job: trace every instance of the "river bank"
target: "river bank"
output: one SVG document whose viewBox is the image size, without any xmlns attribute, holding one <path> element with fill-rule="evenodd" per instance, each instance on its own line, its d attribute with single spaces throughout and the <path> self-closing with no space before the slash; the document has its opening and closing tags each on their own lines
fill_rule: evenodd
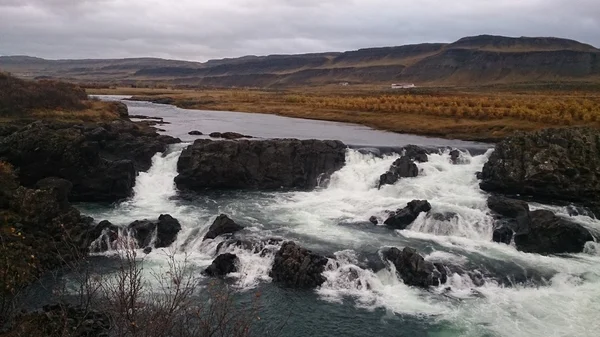
<svg viewBox="0 0 600 337">
<path fill-rule="evenodd" d="M 132 99 L 174 105 L 186 109 L 229 111 L 270 114 L 298 118 L 354 123 L 388 131 L 454 139 L 495 142 L 517 131 L 532 131 L 550 127 L 582 125 L 600 127 L 600 96 L 591 91 L 534 91 L 486 90 L 442 88 L 429 88 L 393 91 L 349 90 L 328 87 L 321 90 L 308 88 L 273 91 L 242 89 L 158 89 L 133 88 L 87 89 L 90 94 L 131 95 Z"/>
</svg>

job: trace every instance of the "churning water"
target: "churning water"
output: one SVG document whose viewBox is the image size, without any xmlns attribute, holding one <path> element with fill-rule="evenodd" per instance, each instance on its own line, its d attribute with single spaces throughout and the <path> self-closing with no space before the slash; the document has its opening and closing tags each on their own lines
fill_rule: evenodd
<svg viewBox="0 0 600 337">
<path fill-rule="evenodd" d="M 462 152 L 459 165 L 452 165 L 448 151 L 429 155 L 429 162 L 419 164 L 419 177 L 402 179 L 395 184 L 377 189 L 378 176 L 386 171 L 398 155 L 379 157 L 349 149 L 346 156 L 346 165 L 332 176 L 326 185 L 313 191 L 237 192 L 208 192 L 192 196 L 180 196 L 174 184 L 177 161 L 185 143 L 155 156 L 150 170 L 139 174 L 133 198 L 115 206 L 82 205 L 82 210 L 97 220 L 106 219 L 123 227 L 136 219 L 156 219 L 160 214 L 169 213 L 181 222 L 183 229 L 171 248 L 154 250 L 146 259 L 150 265 L 160 267 L 166 263 L 166 251 L 173 251 L 180 259 L 186 258 L 200 272 L 213 261 L 220 239 L 201 241 L 216 215 L 224 213 L 247 227 L 239 234 L 247 238 L 281 238 L 292 241 L 331 257 L 324 274 L 326 282 L 315 291 L 296 291 L 272 285 L 268 273 L 273 262 L 273 254 L 256 254 L 241 248 L 226 248 L 239 256 L 241 267 L 230 279 L 241 293 L 256 289 L 262 291 L 265 309 L 263 321 L 289 320 L 282 335 L 289 336 L 541 336 L 598 336 L 600 329 L 600 248 L 597 243 L 589 242 L 585 253 L 559 256 L 544 256 L 519 252 L 512 246 L 491 242 L 493 219 L 486 204 L 487 194 L 479 189 L 475 172 L 480 171 L 492 150 L 478 155 Z M 467 275 L 454 274 L 445 285 L 429 290 L 405 286 L 392 269 L 381 268 L 380 249 L 391 246 L 401 248 L 407 246 L 414 247 L 429 260 L 445 262 L 483 275 L 486 284 L 480 286 Z M 421 214 L 407 230 L 393 231 L 381 225 L 372 225 L 368 220 L 371 215 L 385 220 L 386 210 L 394 210 L 414 199 L 427 199 L 432 205 L 431 215 Z M 585 216 L 571 218 L 593 230 L 600 231 L 600 222 Z M 534 204 L 531 208 L 549 208 L 561 216 L 568 216 L 566 208 Z M 293 311 L 288 311 L 291 297 Z"/>
</svg>

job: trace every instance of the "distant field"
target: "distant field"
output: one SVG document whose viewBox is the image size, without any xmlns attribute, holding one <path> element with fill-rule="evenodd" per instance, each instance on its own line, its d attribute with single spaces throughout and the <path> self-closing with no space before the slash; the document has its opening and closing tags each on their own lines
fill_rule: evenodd
<svg viewBox="0 0 600 337">
<path fill-rule="evenodd" d="M 136 88 L 88 89 L 89 94 L 116 94 L 133 95 L 136 100 L 162 101 L 174 104 L 182 108 L 267 113 L 291 117 L 356 123 L 390 131 L 470 140 L 495 141 L 516 131 L 529 131 L 542 128 L 581 125 L 600 127 L 600 92 L 596 90 L 542 90 L 535 88 L 508 88 L 451 89 L 433 88 L 395 91 L 369 88 L 369 87 L 342 89 L 338 86 L 272 91 L 237 89 L 220 90 L 212 89 L 206 90 L 146 89 Z"/>
</svg>

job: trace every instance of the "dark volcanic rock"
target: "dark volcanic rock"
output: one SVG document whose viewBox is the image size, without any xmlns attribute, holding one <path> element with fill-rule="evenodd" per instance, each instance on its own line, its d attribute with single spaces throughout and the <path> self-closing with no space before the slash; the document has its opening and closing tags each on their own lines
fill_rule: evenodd
<svg viewBox="0 0 600 337">
<path fill-rule="evenodd" d="M 514 238 L 517 249 L 526 252 L 544 254 L 575 253 L 582 252 L 586 242 L 594 240 L 589 231 L 580 225 L 558 217 L 551 212 L 546 210 L 537 210 L 530 212 L 530 227 L 528 233 L 517 233 Z"/>
<path fill-rule="evenodd" d="M 131 122 L 124 120 L 119 120 L 108 123 L 94 124 L 78 124 L 55 122 L 34 122 L 0 140 L 0 157 L 19 168 L 19 180 L 24 186 L 33 187 L 40 180 L 51 177 L 66 179 L 73 184 L 69 200 L 74 201 L 118 201 L 131 195 L 137 171 L 150 168 L 152 156 L 157 152 L 165 151 L 168 144 L 179 141 L 169 136 L 161 136 L 149 128 L 142 128 Z"/>
<path fill-rule="evenodd" d="M 108 313 L 93 310 L 88 307 L 78 307 L 63 303 L 59 304 L 45 305 L 42 310 L 21 314 L 16 319 L 16 326 L 18 326 L 12 333 L 8 333 L 8 336 L 33 336 L 56 337 L 65 335 L 64 331 L 69 331 L 68 335 L 72 337 L 106 337 L 110 336 L 111 322 L 111 317 Z"/>
<path fill-rule="evenodd" d="M 430 153 L 430 151 L 426 149 L 419 147 L 415 145 L 409 145 L 404 147 L 404 155 L 414 161 L 419 162 L 428 162 L 428 156 Z"/>
<path fill-rule="evenodd" d="M 372 216 L 369 218 L 369 222 L 370 222 L 375 225 L 377 225 L 379 222 L 377 218 L 378 217 Z"/>
<path fill-rule="evenodd" d="M 157 221 L 145 220 L 137 220 L 131 223 L 128 227 L 133 233 L 139 248 L 149 247 L 156 230 L 156 239 L 153 246 L 156 248 L 168 247 L 176 240 L 178 232 L 181 230 L 181 226 L 178 220 L 167 214 L 161 214 Z"/>
<path fill-rule="evenodd" d="M 135 237 L 137 244 L 138 248 L 143 248 L 149 246 L 152 240 L 152 237 L 157 225 L 156 222 L 148 220 L 137 220 L 133 222 L 127 227 L 133 232 L 134 239 Z"/>
<path fill-rule="evenodd" d="M 157 228 L 157 237 L 155 247 L 158 248 L 167 247 L 171 245 L 176 239 L 178 234 L 182 227 L 178 220 L 174 218 L 168 214 L 161 214 L 158 219 Z"/>
<path fill-rule="evenodd" d="M 346 146 L 338 141 L 303 140 L 285 139 L 270 140 L 248 141 L 250 140 L 226 141 L 198 140 L 182 152 L 177 165 L 179 174 L 175 179 L 178 188 L 185 190 L 193 190 L 197 191 L 208 188 L 269 189 L 286 188 L 301 188 L 305 189 L 314 188 L 321 179 L 329 177 L 332 173 L 341 168 L 345 162 Z"/>
<path fill-rule="evenodd" d="M 41 180 L 36 183 L 36 188 L 54 191 L 62 207 L 68 207 L 68 197 L 71 191 L 73 184 L 69 181 L 65 179 L 53 177 L 49 177 Z"/>
<path fill-rule="evenodd" d="M 197 130 L 194 130 L 187 133 L 190 135 L 203 135 L 203 133 Z"/>
<path fill-rule="evenodd" d="M 210 227 L 208 233 L 205 235 L 204 240 L 209 239 L 213 239 L 221 235 L 226 234 L 232 234 L 243 229 L 244 228 L 236 223 L 225 214 L 222 214 L 218 216 Z"/>
<path fill-rule="evenodd" d="M 453 164 L 457 164 L 459 163 L 459 159 L 461 154 L 459 150 L 453 149 L 455 150 L 450 151 L 450 157 L 451 161 Z"/>
<path fill-rule="evenodd" d="M 326 279 L 322 274 L 327 263 L 328 259 L 323 256 L 314 253 L 297 245 L 293 242 L 285 242 L 275 256 L 273 267 L 270 274 L 274 282 L 281 283 L 289 287 L 300 288 L 314 288 L 320 286 Z"/>
<path fill-rule="evenodd" d="M 501 215 L 506 217 L 515 218 L 520 215 L 529 213 L 529 206 L 526 202 L 519 200 L 512 199 L 500 196 L 493 195 L 488 198 L 487 203 L 488 207 L 493 211 Z"/>
<path fill-rule="evenodd" d="M 544 130 L 527 134 L 520 134 L 509 137 L 497 144 L 495 150 L 483 168 L 481 188 L 488 191 L 496 191 L 508 194 L 518 194 L 529 195 L 542 200 L 552 199 L 579 202 L 590 205 L 597 204 L 600 199 L 600 133 L 597 129 L 585 128 L 559 128 Z"/>
<path fill-rule="evenodd" d="M 205 269 L 205 273 L 210 276 L 224 276 L 230 273 L 238 271 L 236 265 L 239 261 L 238 257 L 234 254 L 229 253 L 219 254 L 209 267 Z"/>
<path fill-rule="evenodd" d="M 380 176 L 380 179 L 378 188 L 384 185 L 392 185 L 397 182 L 400 178 L 409 177 L 414 177 L 418 176 L 418 168 L 414 162 L 407 156 L 402 156 L 393 163 L 388 171 Z"/>
<path fill-rule="evenodd" d="M 383 257 L 391 262 L 395 267 L 397 272 L 400 276 L 406 285 L 415 286 L 426 288 L 430 286 L 437 286 L 447 282 L 447 277 L 446 270 L 444 266 L 440 264 L 435 264 L 424 260 L 422 256 L 417 253 L 415 249 L 406 246 L 402 251 L 396 248 L 391 248 L 383 252 Z"/>
<path fill-rule="evenodd" d="M 112 248 L 114 242 L 118 239 L 119 235 L 119 228 L 106 220 L 102 220 L 104 221 L 99 222 L 90 233 L 90 237 L 97 241 L 90 247 L 93 252 L 102 252 L 106 251 L 110 248 Z"/>
<path fill-rule="evenodd" d="M 210 137 L 215 138 L 219 138 L 228 139 L 233 140 L 231 139 L 249 138 L 253 138 L 252 136 L 244 135 L 239 133 L 233 132 L 223 132 L 225 133 L 217 132 L 213 132 L 209 134 Z"/>
<path fill-rule="evenodd" d="M 399 209 L 395 212 L 391 213 L 387 220 L 383 223 L 386 225 L 394 229 L 404 229 L 410 225 L 418 216 L 421 212 L 428 212 L 431 210 L 431 206 L 428 201 L 424 200 L 414 200 L 409 202 L 405 208 Z"/>
<path fill-rule="evenodd" d="M 512 240 L 513 234 L 513 230 L 507 227 L 501 227 L 494 230 L 492 239 L 494 242 L 501 243 L 510 244 Z"/>
</svg>

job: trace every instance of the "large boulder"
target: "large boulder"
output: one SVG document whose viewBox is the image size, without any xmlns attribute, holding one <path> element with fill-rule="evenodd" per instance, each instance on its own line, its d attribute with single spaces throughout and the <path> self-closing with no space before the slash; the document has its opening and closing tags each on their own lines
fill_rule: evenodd
<svg viewBox="0 0 600 337">
<path fill-rule="evenodd" d="M 529 213 L 529 205 L 524 201 L 512 199 L 500 196 L 493 195 L 488 198 L 487 203 L 488 207 L 493 211 L 501 215 L 506 217 L 515 218 L 520 215 Z"/>
<path fill-rule="evenodd" d="M 518 250 L 526 252 L 542 254 L 577 253 L 582 252 L 586 243 L 595 240 L 587 229 L 580 225 L 559 217 L 550 211 L 544 210 L 537 210 L 529 213 L 530 222 L 529 229 L 526 233 L 517 233 L 514 238 L 515 243 Z"/>
<path fill-rule="evenodd" d="M 34 187 L 38 181 L 51 177 L 64 179 L 72 182 L 72 190 L 68 198 L 72 201 L 92 201 L 111 202 L 121 200 L 131 195 L 138 170 L 147 170 L 150 166 L 152 157 L 156 152 L 165 151 L 169 144 L 178 141 L 171 137 L 158 135 L 153 129 L 140 127 L 133 123 L 125 120 L 119 120 L 108 123 L 94 124 L 81 124 L 41 121 L 32 123 L 5 137 L 0 140 L 0 158 L 19 168 L 19 182 L 26 187 Z"/>
<path fill-rule="evenodd" d="M 209 230 L 205 236 L 203 240 L 214 239 L 219 236 L 225 234 L 232 234 L 245 228 L 241 226 L 224 214 L 222 214 L 217 217 L 213 223 L 209 228 Z"/>
<path fill-rule="evenodd" d="M 174 218 L 168 214 L 161 214 L 158 219 L 157 226 L 157 235 L 155 247 L 158 248 L 167 247 L 171 245 L 176 239 L 179 232 L 182 228 L 178 220 Z"/>
<path fill-rule="evenodd" d="M 289 287 L 298 288 L 314 288 L 320 286 L 326 279 L 322 274 L 325 269 L 328 259 L 323 256 L 319 255 L 299 246 L 293 242 L 285 242 L 275 256 L 273 267 L 270 274 L 274 282 L 281 283 Z"/>
<path fill-rule="evenodd" d="M 423 163 L 424 162 L 428 162 L 428 156 L 430 153 L 430 151 L 424 148 L 414 145 L 408 145 L 403 148 L 404 151 L 404 155 L 414 161 Z"/>
<path fill-rule="evenodd" d="M 431 211 L 431 206 L 429 202 L 425 200 L 414 200 L 409 202 L 405 208 L 399 209 L 395 212 L 391 213 L 387 220 L 385 220 L 384 224 L 394 229 L 398 229 L 402 230 L 409 226 L 418 217 L 420 213 L 427 212 Z"/>
<path fill-rule="evenodd" d="M 414 177 L 418 176 L 419 171 L 417 165 L 407 156 L 402 156 L 393 163 L 388 171 L 380 176 L 378 188 L 384 185 L 392 185 L 396 183 L 399 179 L 407 177 Z"/>
<path fill-rule="evenodd" d="M 169 247 L 176 239 L 178 234 L 181 229 L 181 226 L 178 220 L 167 214 L 161 214 L 158 219 L 153 221 L 149 220 L 137 220 L 131 223 L 128 227 L 132 233 L 136 241 L 139 248 L 144 248 L 150 246 L 154 237 L 155 237 L 154 246 L 156 248 Z"/>
<path fill-rule="evenodd" d="M 438 263 L 433 263 L 425 260 L 421 255 L 417 253 L 415 249 L 406 246 L 402 251 L 396 248 L 391 248 L 383 252 L 383 257 L 394 265 L 397 273 L 407 285 L 426 288 L 432 286 L 437 286 L 447 282 L 447 275 L 446 268 L 442 265 Z"/>
<path fill-rule="evenodd" d="M 210 266 L 205 269 L 205 273 L 209 276 L 224 276 L 230 273 L 238 271 L 236 265 L 239 261 L 238 257 L 234 254 L 229 253 L 225 253 L 219 255 L 212 263 Z"/>
<path fill-rule="evenodd" d="M 344 165 L 345 159 L 346 145 L 338 141 L 305 140 L 285 139 L 275 139 L 271 140 L 255 140 L 223 141 L 197 140 L 182 152 L 177 165 L 179 174 L 174 180 L 180 189 L 197 191 L 209 188 L 260 189 L 295 188 L 307 189 L 316 187 L 320 180 L 329 176 Z"/>
<path fill-rule="evenodd" d="M 576 127 L 549 129 L 526 134 L 522 133 L 508 137 L 496 145 L 495 151 L 491 155 L 488 162 L 484 165 L 481 176 L 481 188 L 487 191 L 494 191 L 509 194 L 516 194 L 529 195 L 541 200 L 551 199 L 578 202 L 591 205 L 597 204 L 600 199 L 600 133 L 597 129 Z"/>
</svg>

